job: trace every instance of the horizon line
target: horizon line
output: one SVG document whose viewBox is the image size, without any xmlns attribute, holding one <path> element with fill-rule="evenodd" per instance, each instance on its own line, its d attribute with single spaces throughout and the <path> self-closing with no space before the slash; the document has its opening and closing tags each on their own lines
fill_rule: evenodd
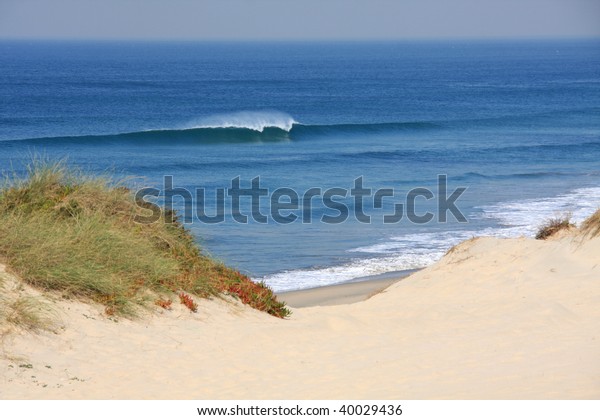
<svg viewBox="0 0 600 420">
<path fill-rule="evenodd" d="M 549 35 L 545 36 L 485 36 L 479 37 L 467 36 L 437 37 L 412 37 L 390 38 L 282 38 L 278 39 L 266 38 L 181 38 L 175 37 L 171 38 L 135 37 L 82 37 L 78 38 L 72 37 L 8 37 L 0 36 L 0 41 L 57 42 L 167 42 L 230 43 L 347 43 L 422 42 L 463 41 L 547 41 L 574 40 L 600 40 L 600 35 L 570 35 L 554 36 Z"/>
</svg>

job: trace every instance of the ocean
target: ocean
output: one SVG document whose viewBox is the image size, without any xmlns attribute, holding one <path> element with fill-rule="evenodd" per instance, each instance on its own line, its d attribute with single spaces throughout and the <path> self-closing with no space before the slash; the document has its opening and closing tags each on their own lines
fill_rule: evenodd
<svg viewBox="0 0 600 420">
<path fill-rule="evenodd" d="M 191 202 L 176 198 L 174 204 L 206 253 L 283 292 L 428 266 L 437 260 L 454 244 L 474 236 L 531 237 L 546 219 L 568 214 L 578 223 L 600 206 L 600 40 L 588 40 L 325 43 L 64 42 L 0 41 L 0 170 L 22 172 L 33 155 L 65 160 L 86 171 L 125 179 L 134 188 L 149 186 L 164 192 L 165 176 L 170 176 L 175 187 L 193 192 Z M 350 212 L 343 223 L 324 223 L 321 217 L 340 213 L 317 196 L 308 208 L 301 200 L 294 222 L 282 223 L 270 218 L 239 223 L 227 206 L 220 208 L 216 190 L 230 188 L 236 177 L 244 189 L 257 177 L 269 194 L 282 187 L 301 196 L 311 189 L 350 191 L 359 178 L 366 189 L 393 191 L 394 196 L 381 199 L 381 208 L 369 197 L 362 207 L 350 196 L 336 198 Z M 440 221 L 438 176 L 447 176 L 447 195 L 459 188 L 466 188 L 455 203 L 464 220 L 447 211 L 447 221 Z M 383 220 L 400 202 L 407 212 L 412 196 L 417 216 L 430 212 L 433 220 L 417 223 L 407 217 L 389 224 Z M 222 223 L 206 223 L 185 210 L 200 207 L 210 215 L 225 214 Z M 252 209 L 270 215 L 269 199 L 255 205 L 242 198 L 241 212 L 249 215 Z M 201 207 L 195 190 L 204 187 L 205 197 Z M 361 212 L 370 215 L 370 222 L 355 216 Z M 430 191 L 437 198 L 428 198 L 423 189 Z"/>
</svg>

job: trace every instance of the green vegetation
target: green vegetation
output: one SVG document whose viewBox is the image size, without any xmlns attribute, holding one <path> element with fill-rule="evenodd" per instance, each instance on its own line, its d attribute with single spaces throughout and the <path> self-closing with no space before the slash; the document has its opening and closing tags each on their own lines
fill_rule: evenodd
<svg viewBox="0 0 600 420">
<path fill-rule="evenodd" d="M 160 220 L 151 224 L 139 224 L 134 221 L 135 216 L 147 216 L 151 210 L 137 205 L 131 190 L 108 178 L 91 177 L 69 168 L 63 162 L 53 163 L 34 159 L 25 178 L 10 175 L 0 189 L 0 257 L 24 282 L 45 291 L 57 291 L 65 298 L 90 299 L 105 305 L 107 314 L 133 315 L 140 307 L 157 302 L 167 302 L 165 296 L 184 293 L 203 298 L 227 294 L 238 298 L 244 303 L 278 317 L 287 317 L 290 313 L 266 285 L 253 283 L 248 277 L 202 254 L 188 231 L 178 222 L 175 215 L 161 210 Z"/>
<path fill-rule="evenodd" d="M 535 238 L 539 240 L 544 240 L 554 235 L 562 230 L 569 229 L 576 226 L 570 222 L 570 216 L 563 216 L 563 217 L 551 219 L 546 222 L 539 228 Z"/>
</svg>

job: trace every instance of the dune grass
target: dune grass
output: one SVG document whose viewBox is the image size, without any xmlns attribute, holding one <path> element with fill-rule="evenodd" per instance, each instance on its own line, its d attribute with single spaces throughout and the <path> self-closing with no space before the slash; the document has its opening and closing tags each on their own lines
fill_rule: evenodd
<svg viewBox="0 0 600 420">
<path fill-rule="evenodd" d="M 0 338 L 15 328 L 36 332 L 42 330 L 54 330 L 58 324 L 56 315 L 52 310 L 49 304 L 46 300 L 36 296 L 33 296 L 25 291 L 20 283 L 12 279 L 7 278 L 5 273 L 0 272 Z"/>
<path fill-rule="evenodd" d="M 553 236 L 560 231 L 572 228 L 576 226 L 570 222 L 570 216 L 564 216 L 547 220 L 538 230 L 536 234 L 535 238 L 539 240 L 544 240 L 549 238 Z"/>
<path fill-rule="evenodd" d="M 66 298 L 90 299 L 105 305 L 107 314 L 134 315 L 141 306 L 167 300 L 169 295 L 182 292 L 204 298 L 224 293 L 238 298 L 244 303 L 278 317 L 287 317 L 290 313 L 283 303 L 278 301 L 271 290 L 264 285 L 254 283 L 246 276 L 201 253 L 193 238 L 172 214 L 161 210 L 159 220 L 151 224 L 139 224 L 134 221 L 135 216 L 148 215 L 149 210 L 137 205 L 132 192 L 120 183 L 107 178 L 88 176 L 67 166 L 64 162 L 50 162 L 37 159 L 32 162 L 25 177 L 8 176 L 0 190 L 0 258 L 25 282 L 40 289 L 56 291 Z"/>
<path fill-rule="evenodd" d="M 51 310 L 46 303 L 34 297 L 17 297 L 10 299 L 2 295 L 0 302 L 2 306 L 0 309 L 0 336 L 6 332 L 11 327 L 15 327 L 30 331 L 36 332 L 42 330 L 54 330 L 55 322 L 54 318 L 51 314 Z"/>
<path fill-rule="evenodd" d="M 581 228 L 582 233 L 587 236 L 594 237 L 600 235 L 600 210 L 597 210 L 594 214 L 589 217 L 582 223 Z"/>
</svg>

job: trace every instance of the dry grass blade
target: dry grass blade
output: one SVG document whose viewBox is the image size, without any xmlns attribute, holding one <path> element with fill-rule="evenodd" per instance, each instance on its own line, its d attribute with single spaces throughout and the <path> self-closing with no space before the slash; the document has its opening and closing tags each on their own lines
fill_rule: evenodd
<svg viewBox="0 0 600 420">
<path fill-rule="evenodd" d="M 593 215 L 588 218 L 582 223 L 581 228 L 582 233 L 587 236 L 594 237 L 600 235 L 600 210 L 597 210 Z"/>
<path fill-rule="evenodd" d="M 544 240 L 549 238 L 553 236 L 560 231 L 569 229 L 575 227 L 570 221 L 570 216 L 563 216 L 565 217 L 551 219 L 546 222 L 539 228 L 535 238 L 539 240 Z"/>
</svg>

